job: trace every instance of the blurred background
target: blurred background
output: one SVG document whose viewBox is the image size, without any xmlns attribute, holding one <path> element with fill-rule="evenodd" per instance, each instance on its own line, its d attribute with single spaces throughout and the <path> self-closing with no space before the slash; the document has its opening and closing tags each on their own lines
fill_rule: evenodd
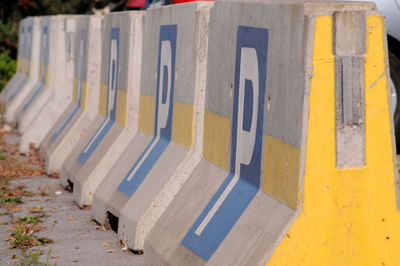
<svg viewBox="0 0 400 266">
<path fill-rule="evenodd" d="M 130 8 L 127 4 L 131 1 L 125 0 L 1 0 L 0 3 L 0 91 L 5 87 L 7 82 L 13 75 L 16 70 L 16 61 L 18 45 L 18 25 L 20 20 L 28 16 L 50 15 L 59 14 L 83 14 L 106 13 L 116 11 L 120 11 L 128 9 L 135 9 L 135 7 Z"/>
</svg>

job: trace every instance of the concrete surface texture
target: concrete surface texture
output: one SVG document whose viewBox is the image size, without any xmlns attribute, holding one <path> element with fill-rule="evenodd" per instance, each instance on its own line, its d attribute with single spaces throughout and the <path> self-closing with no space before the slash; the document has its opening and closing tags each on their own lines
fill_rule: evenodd
<svg viewBox="0 0 400 266">
<path fill-rule="evenodd" d="M 27 25 L 26 24 L 27 18 L 20 20 L 19 24 L 18 37 L 18 42 L 17 63 L 17 68 L 16 72 L 13 76 L 8 82 L 0 94 L 0 97 L 3 98 L 3 95 L 7 94 L 12 87 L 13 87 L 15 83 L 20 77 L 20 76 L 24 74 L 23 71 L 23 60 L 25 53 L 24 48 L 25 50 L 25 46 L 24 42 L 26 39 L 27 33 L 25 30 Z"/>
<path fill-rule="evenodd" d="M 95 223 L 90 217 L 90 211 L 81 209 L 74 203 L 72 194 L 60 187 L 59 180 L 45 176 L 19 178 L 10 181 L 8 186 L 11 191 L 13 187 L 22 187 L 31 194 L 21 198 L 22 202 L 15 208 L 0 208 L 0 234 L 1 238 L 0 245 L 0 265 L 28 265 L 27 261 L 34 261 L 31 257 L 25 259 L 22 251 L 18 248 L 10 249 L 10 243 L 6 241 L 10 236 L 18 219 L 29 216 L 30 217 L 41 216 L 41 221 L 35 228 L 43 228 L 38 232 L 33 237 L 44 237 L 53 241 L 50 243 L 26 249 L 25 254 L 37 251 L 40 255 L 38 261 L 44 263 L 51 247 L 48 265 L 62 265 L 131 265 L 138 266 L 143 265 L 143 256 L 134 254 L 122 246 L 116 235 L 110 230 Z M 20 138 L 12 134 L 2 136 L 2 140 L 10 144 L 19 142 Z M 24 161 L 33 158 L 28 156 L 17 156 Z"/>
<path fill-rule="evenodd" d="M 26 52 L 25 50 L 28 37 L 28 30 L 27 17 L 19 22 L 18 41 L 17 65 L 16 72 L 1 92 L 0 95 L 1 113 L 3 116 L 6 108 L 4 106 L 7 101 L 8 95 L 17 87 L 18 87 L 20 82 L 25 78 L 26 56 Z"/>
<path fill-rule="evenodd" d="M 341 106 L 334 105 L 336 92 L 342 88 L 335 85 L 336 74 L 335 63 L 340 55 L 333 48 L 332 43 L 339 33 L 334 26 L 338 21 L 334 16 L 317 16 L 311 21 L 315 31 L 313 47 L 313 57 L 314 75 L 311 80 L 309 104 L 310 110 L 307 131 L 307 146 L 305 164 L 303 207 L 302 211 L 287 233 L 291 238 L 285 237 L 268 262 L 272 265 L 278 265 L 284 262 L 298 263 L 337 264 L 369 265 L 373 264 L 398 265 L 400 261 L 396 255 L 398 243 L 391 240 L 399 237 L 398 225 L 400 221 L 398 206 L 398 194 L 396 190 L 398 180 L 395 162 L 393 127 L 389 114 L 388 95 L 388 78 L 387 51 L 385 43 L 386 34 L 382 15 L 376 12 L 360 10 L 365 14 L 364 24 L 366 39 L 364 58 L 364 83 L 365 114 L 361 117 L 365 127 L 365 166 L 355 165 L 343 169 L 338 166 L 334 156 L 338 153 L 338 139 L 333 129 L 335 124 L 335 114 Z M 346 86 L 347 93 L 354 92 L 355 86 Z M 357 53 L 350 52 L 350 56 L 357 56 Z M 348 23 L 354 18 L 339 23 Z M 343 107 L 344 113 L 350 110 Z M 356 80 L 362 77 L 353 76 Z M 357 129 L 357 123 L 352 129 Z"/>
<path fill-rule="evenodd" d="M 95 190 L 111 168 L 115 164 L 128 143 L 132 140 L 137 130 L 138 108 L 141 66 L 143 12 L 124 12 L 116 14 L 109 14 L 104 17 L 103 28 L 101 77 L 99 106 L 98 114 L 90 125 L 88 133 L 80 139 L 62 166 L 62 180 L 63 184 L 73 183 L 74 198 L 79 206 L 90 205 Z"/>
<path fill-rule="evenodd" d="M 28 202 L 21 207 L 21 211 L 17 213 L 10 213 L 6 216 L 0 217 L 2 222 L 9 222 L 15 219 L 30 215 L 34 215 L 29 211 L 38 206 L 43 206 L 43 212 L 46 216 L 41 225 L 46 229 L 36 235 L 41 236 L 52 239 L 55 242 L 36 248 L 30 249 L 26 253 L 39 249 L 44 254 L 39 257 L 39 261 L 45 261 L 49 248 L 52 247 L 49 264 L 66 265 L 131 265 L 138 266 L 143 265 L 143 256 L 134 254 L 128 250 L 123 250 L 116 235 L 110 230 L 103 231 L 95 228 L 100 228 L 90 217 L 90 211 L 86 210 L 82 210 L 73 202 L 72 195 L 62 189 L 59 185 L 59 180 L 51 180 L 47 177 L 36 177 L 16 181 L 13 184 L 17 186 L 22 185 L 26 186 L 28 190 L 40 193 L 40 190 L 46 189 L 47 196 L 35 196 L 31 198 L 23 198 Z M 0 264 L 5 265 L 14 265 L 19 259 L 12 259 L 13 255 L 17 255 L 21 260 L 23 257 L 20 251 L 14 249 L 10 249 L 8 242 L 2 240 L 0 247 Z M 11 225 L 0 225 L 0 230 L 5 239 L 9 234 L 7 231 Z M 5 209 L 0 209 L 1 213 L 7 213 Z"/>
<path fill-rule="evenodd" d="M 80 207 L 93 204 L 91 216 L 101 224 L 109 224 L 116 232 L 123 245 L 136 251 L 144 251 L 144 260 L 137 263 L 149 265 L 400 265 L 398 250 L 400 235 L 399 192 L 393 124 L 390 118 L 386 31 L 383 17 L 372 3 L 292 0 L 218 0 L 214 2 L 195 2 L 151 9 L 145 12 L 125 12 L 106 15 L 103 21 L 100 74 L 99 79 L 97 113 L 81 137 L 75 137 L 75 144 L 63 163 L 61 184 L 72 186 L 74 200 Z M 56 99 L 49 89 L 45 97 L 43 87 L 52 88 L 55 79 L 45 67 L 55 65 L 54 54 L 48 52 L 58 32 L 67 38 L 77 27 L 75 45 L 75 78 L 71 105 L 53 128 L 53 136 L 78 104 L 84 103 L 83 80 L 89 81 L 89 63 L 79 55 L 84 41 L 81 27 L 87 27 L 88 18 L 77 19 L 58 16 L 41 19 L 42 45 L 40 82 L 27 99 L 25 105 L 34 102 L 21 116 L 26 121 L 20 125 L 23 142 L 37 120 L 30 112 L 40 114 Z M 82 264 L 111 263 L 95 259 L 91 260 L 82 259 Z M 52 201 L 60 213 L 67 209 Z M 77 232 L 86 239 L 86 230 Z M 60 230 L 55 223 L 47 227 Z M 41 156 L 49 160 L 47 153 Z"/>
<path fill-rule="evenodd" d="M 325 194 L 326 187 L 322 186 L 311 195 L 303 192 L 305 168 L 308 162 L 318 168 L 317 160 L 308 159 L 309 150 L 305 147 L 310 143 L 308 114 L 316 113 L 324 117 L 329 114 L 309 106 L 308 94 L 313 93 L 311 82 L 319 66 L 323 72 L 325 64 L 317 65 L 312 61 L 320 41 L 320 32 L 314 31 L 315 16 L 322 16 L 330 21 L 335 16 L 339 24 L 329 29 L 343 30 L 348 37 L 352 27 L 340 27 L 340 23 L 348 23 L 347 19 L 355 20 L 361 13 L 372 12 L 374 5 L 364 3 L 360 4 L 324 3 L 307 4 L 301 1 L 276 2 L 272 1 L 217 1 L 211 16 L 209 55 L 207 71 L 206 106 L 204 126 L 203 158 L 174 200 L 153 228 L 145 242 L 145 264 L 162 265 L 257 265 L 266 263 L 272 255 L 271 265 L 302 264 L 301 259 L 308 258 L 310 264 L 318 258 L 321 265 L 335 259 L 320 251 L 323 241 L 327 241 L 336 230 L 323 233 L 315 231 L 320 242 L 311 248 L 307 245 L 315 241 L 306 235 L 322 215 L 329 220 L 320 227 L 329 224 L 336 225 L 334 216 L 325 216 L 322 212 L 314 216 L 314 223 L 305 224 L 296 216 L 304 214 L 305 219 L 312 219 L 304 211 L 306 197 L 316 196 L 313 202 L 308 203 L 312 209 L 314 201 L 329 209 L 334 205 L 322 204 L 317 195 Z M 317 85 L 320 89 L 335 85 L 334 79 L 325 78 Z M 360 81 L 363 75 L 342 78 L 350 79 L 349 83 Z M 394 164 L 385 166 L 391 175 L 394 184 Z M 340 258 L 339 252 L 346 252 L 338 244 L 337 253 L 336 258 Z M 334 42 L 324 35 L 327 45 L 333 46 Z M 343 90 L 356 91 L 358 87 L 347 86 Z M 392 158 L 392 149 L 386 149 L 388 156 Z M 342 40 L 344 34 L 338 34 L 337 42 Z M 387 139 L 391 140 L 389 127 L 385 132 L 389 134 Z M 333 100 L 325 106 L 335 106 Z M 344 13 L 346 20 L 338 19 Z M 293 234 L 299 235 L 293 243 Z M 346 239 L 343 234 L 336 239 Z M 383 55 L 380 63 L 385 64 Z M 354 106 L 360 106 L 354 101 Z M 309 184 L 315 189 L 315 184 Z"/>
<path fill-rule="evenodd" d="M 47 173 L 51 173 L 55 171 L 61 171 L 61 166 L 80 138 L 87 134 L 89 125 L 96 115 L 98 110 L 100 80 L 101 50 L 101 32 L 102 16 L 82 16 L 77 19 L 76 37 L 74 40 L 73 51 L 75 60 L 73 92 L 72 101 L 66 110 L 46 136 L 40 146 L 41 156 L 46 163 L 46 169 Z"/>
<path fill-rule="evenodd" d="M 2 108 L 5 108 L 4 113 L 4 118 L 9 122 L 16 122 L 14 114 L 16 109 L 31 90 L 38 80 L 39 62 L 40 38 L 40 18 L 34 17 L 29 17 L 24 20 L 25 30 L 23 39 L 23 53 L 20 58 L 21 72 L 23 76 L 16 82 L 12 88 L 3 90 L 0 99 Z"/>
<path fill-rule="evenodd" d="M 73 83 L 74 57 L 72 53 L 72 46 L 76 28 L 76 22 L 77 16 L 62 16 L 60 15 L 51 17 L 49 22 L 48 31 L 49 44 L 46 48 L 48 51 L 48 65 L 43 66 L 42 70 L 44 82 L 44 87 L 39 91 L 35 91 L 22 106 L 22 112 L 18 119 L 18 130 L 22 135 L 20 145 L 20 152 L 26 152 L 29 148 L 29 144 L 32 143 L 38 147 L 48 132 L 53 126 L 71 102 L 71 98 Z"/>
<path fill-rule="evenodd" d="M 139 131 L 94 194 L 93 207 L 93 218 L 102 223 L 107 223 L 107 211 L 119 218 L 116 225 L 119 236 L 128 247 L 135 250 L 142 250 L 146 235 L 179 190 L 201 158 L 207 52 L 209 14 L 212 3 L 191 3 L 184 5 L 163 7 L 147 11 L 145 17 L 143 58 L 144 58 L 141 82 L 139 113 Z"/>
</svg>

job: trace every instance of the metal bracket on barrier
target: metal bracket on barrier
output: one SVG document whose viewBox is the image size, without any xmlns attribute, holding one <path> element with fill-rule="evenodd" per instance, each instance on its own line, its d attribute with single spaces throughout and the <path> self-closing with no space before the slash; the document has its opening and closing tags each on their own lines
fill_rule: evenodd
<svg viewBox="0 0 400 266">
<path fill-rule="evenodd" d="M 335 67 L 335 119 L 336 141 L 336 168 L 350 168 L 361 167 L 365 165 L 365 114 L 364 109 L 365 105 L 364 100 L 365 91 L 364 76 L 364 55 L 366 51 L 366 12 L 349 11 L 351 12 L 336 12 L 333 17 L 334 19 L 334 45 Z"/>
</svg>

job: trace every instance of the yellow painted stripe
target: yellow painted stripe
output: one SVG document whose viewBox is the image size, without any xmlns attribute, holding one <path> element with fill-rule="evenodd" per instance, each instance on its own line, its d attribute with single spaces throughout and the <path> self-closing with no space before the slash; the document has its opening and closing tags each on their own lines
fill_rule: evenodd
<svg viewBox="0 0 400 266">
<path fill-rule="evenodd" d="M 178 102 L 174 102 L 173 122 L 172 137 L 172 141 L 178 144 L 190 149 L 192 147 L 193 143 L 194 119 L 194 104 L 189 104 Z"/>
<path fill-rule="evenodd" d="M 74 76 L 73 85 L 73 92 L 72 99 L 75 104 L 77 101 L 77 95 L 78 81 L 77 76 Z"/>
<path fill-rule="evenodd" d="M 21 58 L 20 60 L 20 56 L 17 56 L 17 72 L 21 71 L 20 70 L 20 63 L 19 65 Z"/>
<path fill-rule="evenodd" d="M 42 72 L 43 70 L 42 64 L 39 64 L 38 79 L 41 83 Z"/>
<path fill-rule="evenodd" d="M 86 81 L 82 81 L 82 85 L 81 98 L 81 107 L 84 111 L 85 110 L 87 109 L 88 93 L 88 83 Z"/>
<path fill-rule="evenodd" d="M 264 160 L 263 181 L 262 190 L 265 192 L 291 207 L 297 209 L 299 200 L 299 182 L 300 174 L 299 176 L 300 162 L 300 149 L 297 147 L 275 138 L 271 136 L 265 135 L 264 148 Z"/>
<path fill-rule="evenodd" d="M 139 128 L 138 130 L 146 134 L 150 135 L 154 135 L 154 126 L 155 104 L 155 99 L 154 97 L 141 94 L 140 96 L 139 111 Z"/>
<path fill-rule="evenodd" d="M 25 57 L 23 57 L 22 68 L 22 73 L 24 73 L 24 74 L 28 72 L 26 72 L 27 68 L 26 70 L 27 65 L 27 61 Z"/>
<path fill-rule="evenodd" d="M 116 120 L 118 123 L 125 127 L 127 126 L 128 110 L 128 92 L 124 90 L 118 89 L 117 93 Z"/>
<path fill-rule="evenodd" d="M 209 161 L 226 170 L 229 170 L 230 140 L 231 124 L 230 119 L 218 114 L 208 110 L 205 110 L 204 125 L 203 153 L 203 157 Z"/>
<path fill-rule="evenodd" d="M 31 77 L 32 73 L 32 72 L 33 68 L 32 70 L 33 65 L 32 67 L 32 61 L 29 61 L 29 69 L 28 76 Z"/>
<path fill-rule="evenodd" d="M 46 66 L 45 71 L 46 71 L 45 74 L 45 86 L 48 87 L 49 85 L 49 74 L 50 76 L 49 70 L 49 66 Z"/>
<path fill-rule="evenodd" d="M 107 102 L 108 86 L 105 84 L 100 84 L 100 88 L 99 105 L 99 114 L 105 116 L 106 116 L 107 112 Z"/>
<path fill-rule="evenodd" d="M 336 169 L 335 162 L 334 59 L 332 55 L 332 19 L 329 15 L 316 18 L 313 60 L 313 76 L 311 80 L 310 102 L 304 184 L 303 210 L 267 263 L 271 265 L 400 265 L 400 257 L 398 253 L 400 245 L 400 216 L 396 205 L 395 180 L 395 166 L 391 133 L 392 127 L 389 113 L 387 80 L 385 63 L 384 36 L 382 16 L 367 16 L 367 53 L 365 57 L 365 127 L 366 163 L 365 167 L 356 169 Z"/>
</svg>

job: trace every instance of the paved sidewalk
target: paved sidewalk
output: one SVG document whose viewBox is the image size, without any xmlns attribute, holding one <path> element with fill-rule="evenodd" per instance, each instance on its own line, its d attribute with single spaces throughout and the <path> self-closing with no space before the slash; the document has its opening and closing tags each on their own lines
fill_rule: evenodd
<svg viewBox="0 0 400 266">
<path fill-rule="evenodd" d="M 10 249 L 10 244 L 7 240 L 14 229 L 16 219 L 30 215 L 45 214 L 40 225 L 46 229 L 34 234 L 35 238 L 42 236 L 50 239 L 55 242 L 33 247 L 25 251 L 25 255 L 36 250 L 40 250 L 39 262 L 46 262 L 47 251 L 51 248 L 49 264 L 66 265 L 143 265 L 143 256 L 134 254 L 130 251 L 124 251 L 119 242 L 117 235 L 111 230 L 105 230 L 90 219 L 90 210 L 82 210 L 72 201 L 72 194 L 64 190 L 59 184 L 59 180 L 45 176 L 37 176 L 17 179 L 9 181 L 9 188 L 23 186 L 26 191 L 33 191 L 35 196 L 22 196 L 23 203 L 18 205 L 13 209 L 0 208 L 0 265 L 20 265 L 24 258 L 21 249 Z M 19 140 L 15 135 L 3 135 L 2 139 L 9 143 Z M 34 210 L 38 213 L 30 213 Z"/>
</svg>

